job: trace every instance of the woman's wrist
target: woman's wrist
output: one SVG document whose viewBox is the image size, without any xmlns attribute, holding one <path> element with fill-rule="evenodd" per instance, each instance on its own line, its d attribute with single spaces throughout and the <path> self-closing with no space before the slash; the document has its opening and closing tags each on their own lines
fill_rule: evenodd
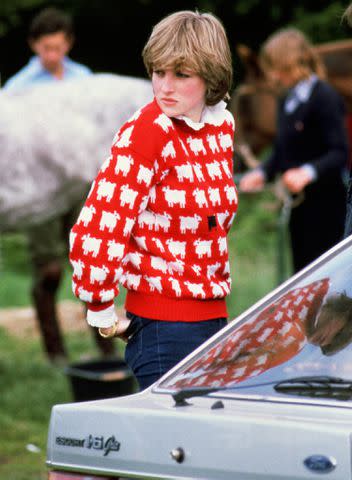
<svg viewBox="0 0 352 480">
<path fill-rule="evenodd" d="M 109 307 L 103 310 L 98 310 L 98 311 L 87 309 L 87 320 L 88 324 L 94 327 L 103 328 L 108 328 L 114 326 L 118 319 L 116 314 L 114 305 L 110 305 Z"/>
<path fill-rule="evenodd" d="M 115 322 L 112 326 L 107 328 L 99 327 L 98 329 L 100 336 L 102 336 L 104 338 L 110 338 L 115 337 L 119 329 L 119 323 L 117 317 Z"/>
</svg>

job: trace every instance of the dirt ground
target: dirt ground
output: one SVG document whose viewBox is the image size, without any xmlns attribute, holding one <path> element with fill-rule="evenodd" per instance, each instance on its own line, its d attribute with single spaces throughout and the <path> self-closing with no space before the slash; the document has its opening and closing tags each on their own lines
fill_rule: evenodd
<svg viewBox="0 0 352 480">
<path fill-rule="evenodd" d="M 13 335 L 22 338 L 30 336 L 39 336 L 39 332 L 36 321 L 34 309 L 31 307 L 22 307 L 20 308 L 10 308 L 0 309 L 0 327 L 3 327 Z M 59 318 L 63 331 L 81 331 L 87 329 L 83 306 L 81 303 L 69 300 L 61 301 L 58 305 L 58 312 Z"/>
</svg>

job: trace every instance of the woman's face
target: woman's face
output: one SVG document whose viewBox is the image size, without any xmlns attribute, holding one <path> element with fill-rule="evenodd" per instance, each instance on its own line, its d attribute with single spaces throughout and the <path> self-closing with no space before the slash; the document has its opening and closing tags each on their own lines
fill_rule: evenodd
<svg viewBox="0 0 352 480">
<path fill-rule="evenodd" d="M 204 80 L 198 75 L 186 69 L 179 70 L 175 70 L 171 68 L 153 70 L 152 79 L 153 90 L 157 102 L 162 111 L 169 117 L 174 117 L 183 115 L 196 122 L 200 121 L 201 115 L 205 105 L 206 84 Z"/>
<path fill-rule="evenodd" d="M 54 72 L 63 65 L 62 63 L 65 56 L 69 51 L 72 45 L 72 41 L 65 32 L 59 32 L 42 35 L 37 39 L 31 42 L 30 45 L 34 53 L 38 55 L 43 66 L 46 69 L 50 72 Z"/>
<path fill-rule="evenodd" d="M 300 75 L 299 77 L 298 72 L 293 69 L 279 68 L 272 68 L 266 73 L 271 81 L 279 86 L 284 89 L 289 89 L 293 87 L 297 83 L 301 80 Z"/>
</svg>

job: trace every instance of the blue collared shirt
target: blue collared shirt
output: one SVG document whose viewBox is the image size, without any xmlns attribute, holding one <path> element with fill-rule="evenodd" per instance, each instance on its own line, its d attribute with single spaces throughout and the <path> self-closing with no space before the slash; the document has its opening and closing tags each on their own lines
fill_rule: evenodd
<svg viewBox="0 0 352 480">
<path fill-rule="evenodd" d="M 4 84 L 3 89 L 9 91 L 18 91 L 40 84 L 60 81 L 42 66 L 41 62 L 38 56 L 33 56 L 30 61 Z M 83 76 L 89 75 L 92 73 L 89 68 L 79 63 L 75 62 L 68 57 L 64 57 L 63 62 L 64 71 L 63 76 L 63 80 L 67 80 Z"/>
</svg>

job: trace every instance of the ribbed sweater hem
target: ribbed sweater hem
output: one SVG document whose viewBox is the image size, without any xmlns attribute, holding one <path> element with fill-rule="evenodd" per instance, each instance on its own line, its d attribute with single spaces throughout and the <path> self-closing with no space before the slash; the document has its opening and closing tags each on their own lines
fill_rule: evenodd
<svg viewBox="0 0 352 480">
<path fill-rule="evenodd" d="M 180 299 L 167 297 L 159 295 L 151 295 L 139 292 L 129 290 L 126 295 L 125 308 L 128 311 L 136 315 L 154 320 L 175 321 L 193 322 L 218 318 L 227 317 L 228 315 L 225 298 L 204 300 L 198 299 Z"/>
</svg>

